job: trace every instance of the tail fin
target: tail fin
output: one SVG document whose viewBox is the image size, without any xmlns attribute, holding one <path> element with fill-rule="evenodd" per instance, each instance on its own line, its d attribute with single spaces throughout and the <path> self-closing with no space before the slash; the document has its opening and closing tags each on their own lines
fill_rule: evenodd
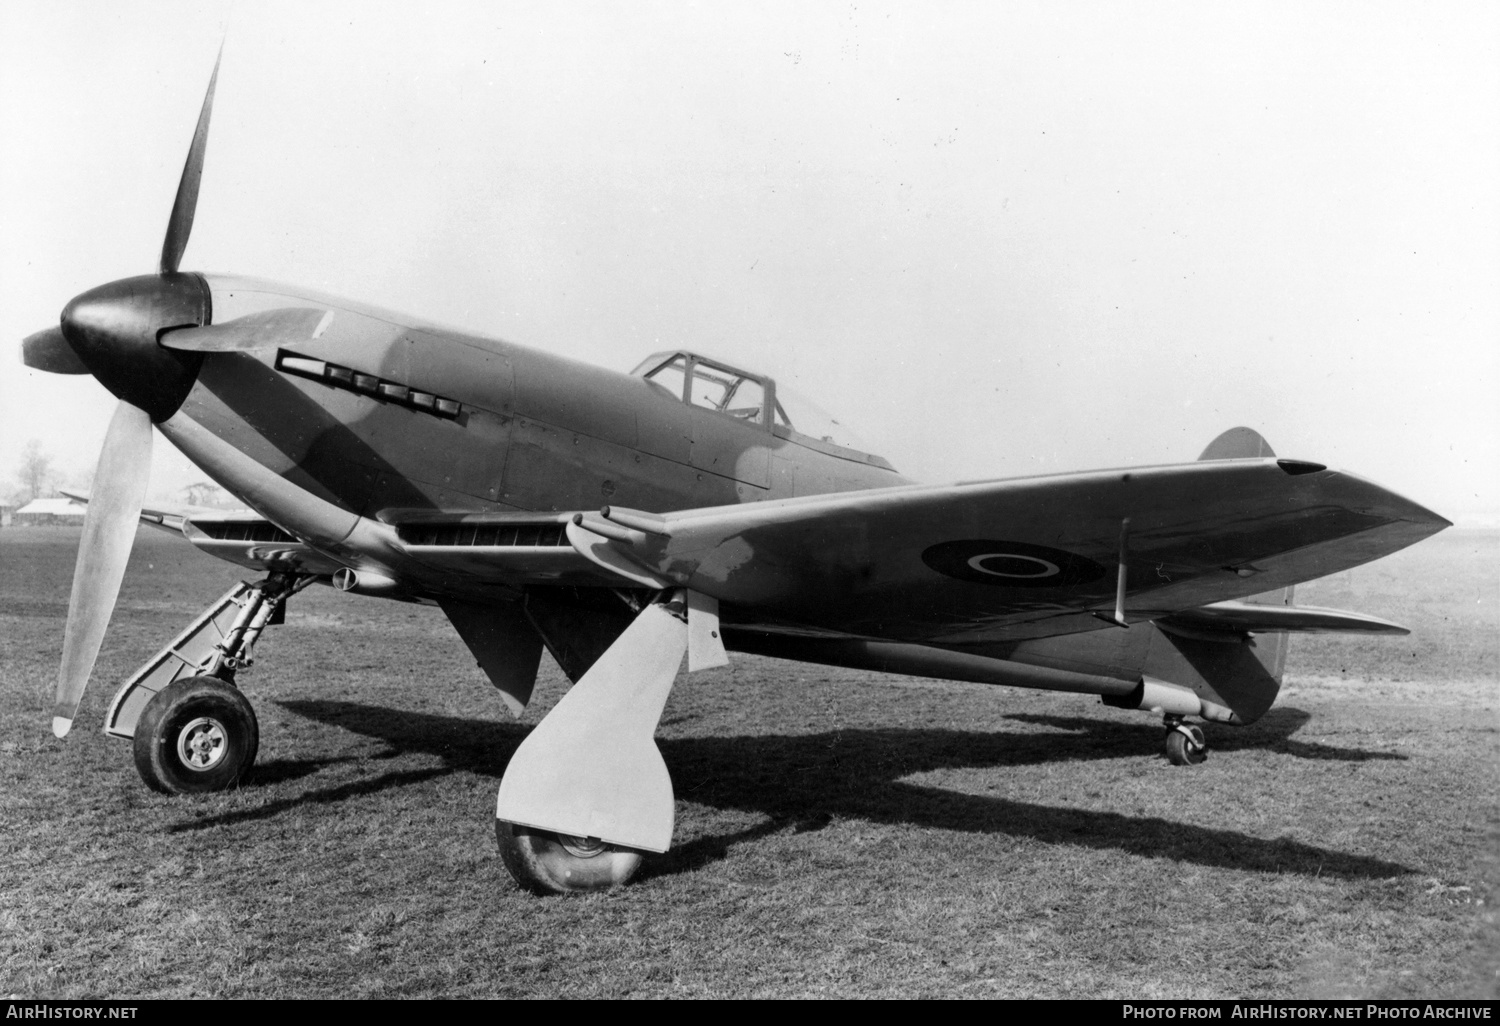
<svg viewBox="0 0 1500 1026">
<path fill-rule="evenodd" d="M 1249 724 L 1260 718 L 1272 706 L 1281 686 L 1289 644 L 1289 634 L 1282 632 L 1247 634 L 1236 632 L 1219 633 L 1179 627 L 1167 620 L 1152 623 L 1151 638 L 1143 670 L 1145 676 L 1191 688 L 1203 702 L 1231 711 L 1230 722 Z M 1252 597 L 1248 602 L 1265 605 L 1292 605 L 1292 587 Z"/>
<path fill-rule="evenodd" d="M 1271 708 L 1281 687 L 1289 645 L 1288 632 L 1352 632 L 1374 634 L 1404 634 L 1406 629 L 1378 617 L 1327 609 L 1294 607 L 1292 586 L 1249 597 L 1178 611 L 1122 632 L 1101 630 L 1014 642 L 988 654 L 1014 661 L 1140 681 L 1133 693 L 1104 695 L 1105 703 L 1123 708 L 1148 709 L 1236 724 L 1252 724 Z M 1274 458 L 1274 452 L 1264 438 L 1251 428 L 1235 427 L 1216 437 L 1203 452 L 1201 460 Z"/>
<path fill-rule="evenodd" d="M 1213 440 L 1199 457 L 1199 461 L 1230 459 L 1273 457 L 1275 453 L 1263 437 L 1253 429 L 1241 426 L 1232 428 L 1222 433 Z"/>
<path fill-rule="evenodd" d="M 1248 638 L 1234 633 L 1220 638 L 1206 633 L 1157 624 L 1154 628 L 1145 671 L 1150 676 L 1192 687 L 1202 699 L 1230 709 L 1238 722 L 1250 723 L 1262 716 L 1272 705 L 1281 687 L 1289 642 L 1287 633 L 1262 633 Z M 1215 438 L 1199 456 L 1200 461 L 1274 457 L 1275 453 L 1263 437 L 1253 429 L 1241 426 L 1229 429 Z M 1294 592 L 1293 586 L 1246 598 L 1250 604 L 1291 606 Z"/>
</svg>

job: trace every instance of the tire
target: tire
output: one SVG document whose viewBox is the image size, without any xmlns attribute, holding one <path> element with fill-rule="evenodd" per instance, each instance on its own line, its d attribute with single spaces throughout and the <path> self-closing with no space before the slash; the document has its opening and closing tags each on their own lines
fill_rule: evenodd
<svg viewBox="0 0 1500 1026">
<path fill-rule="evenodd" d="M 601 843 L 596 840 L 570 837 L 520 826 L 496 819 L 496 834 L 501 857 L 508 871 L 520 886 L 537 894 L 583 893 L 608 890 L 624 885 L 639 869 L 642 859 L 640 852 Z"/>
<path fill-rule="evenodd" d="M 176 681 L 156 695 L 147 705 L 138 722 L 134 738 L 134 762 L 143 781 L 154 790 L 171 794 L 210 793 L 234 787 L 253 764 L 258 748 L 258 726 L 252 706 L 241 692 L 214 677 L 199 676 Z"/>
<path fill-rule="evenodd" d="M 1169 762 L 1174 765 L 1197 765 L 1203 763 L 1207 756 L 1206 743 L 1200 728 L 1194 726 L 1183 729 L 1173 728 L 1166 734 L 1166 752 Z M 1191 731 L 1194 737 L 1189 737 L 1186 731 Z"/>
</svg>

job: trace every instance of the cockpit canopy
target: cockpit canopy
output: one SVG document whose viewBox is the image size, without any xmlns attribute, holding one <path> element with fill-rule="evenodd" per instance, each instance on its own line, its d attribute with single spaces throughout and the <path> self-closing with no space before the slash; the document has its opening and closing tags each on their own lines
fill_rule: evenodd
<svg viewBox="0 0 1500 1026">
<path fill-rule="evenodd" d="M 726 364 L 692 353 L 679 351 L 653 354 L 631 372 L 686 403 L 718 411 L 751 423 L 762 424 L 780 423 L 790 428 L 790 422 L 775 396 L 775 384 L 772 379 L 733 368 Z"/>
<path fill-rule="evenodd" d="M 683 403 L 709 409 L 761 427 L 775 435 L 842 456 L 890 468 L 885 460 L 869 454 L 864 443 L 843 425 L 793 390 L 779 386 L 772 378 L 733 367 L 721 361 L 695 353 L 680 350 L 654 353 L 630 372 Z"/>
</svg>

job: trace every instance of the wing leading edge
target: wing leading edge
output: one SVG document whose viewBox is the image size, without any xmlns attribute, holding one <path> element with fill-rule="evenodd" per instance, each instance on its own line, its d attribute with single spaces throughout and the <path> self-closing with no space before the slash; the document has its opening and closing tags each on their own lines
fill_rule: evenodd
<svg viewBox="0 0 1500 1026">
<path fill-rule="evenodd" d="M 1446 519 L 1356 476 L 1297 461 L 1250 458 L 934 486 L 911 486 L 656 514 L 616 509 L 596 513 L 498 514 L 389 510 L 380 517 L 392 570 L 412 595 L 479 601 L 514 599 L 526 587 L 688 587 L 720 601 L 726 624 L 928 644 L 974 645 L 1100 630 L 1113 615 L 1123 551 L 1125 622 L 1173 618 L 1180 627 L 1212 631 L 1401 630 L 1379 618 L 1292 607 L 1274 611 L 1238 600 L 1333 573 L 1385 556 L 1449 526 Z M 250 567 L 299 566 L 303 572 L 332 573 L 342 565 L 254 514 L 193 514 L 182 529 L 198 546 Z"/>
<path fill-rule="evenodd" d="M 745 615 L 859 636 L 947 644 L 970 644 L 1098 630 L 1115 603 L 1120 555 L 1124 551 L 1126 621 L 1135 622 L 1214 605 L 1321 577 L 1385 556 L 1449 526 L 1447 520 L 1369 481 L 1313 464 L 1265 457 L 935 486 L 914 486 L 655 515 L 617 510 L 574 518 L 579 526 L 606 539 L 613 553 L 661 580 L 705 592 Z M 1317 629 L 1309 618 L 1297 626 L 1290 611 L 1268 630 Z M 1227 624 L 1229 610 L 1204 613 Z"/>
</svg>

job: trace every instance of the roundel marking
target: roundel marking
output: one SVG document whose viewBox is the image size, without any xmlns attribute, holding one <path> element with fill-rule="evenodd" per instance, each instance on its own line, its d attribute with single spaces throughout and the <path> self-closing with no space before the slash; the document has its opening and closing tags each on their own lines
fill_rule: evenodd
<svg viewBox="0 0 1500 1026">
<path fill-rule="evenodd" d="M 970 557 L 967 561 L 968 566 L 979 572 L 999 577 L 1030 580 L 1045 578 L 1057 575 L 1061 572 L 1059 565 L 1045 559 L 1008 552 L 985 553 Z"/>
<path fill-rule="evenodd" d="M 963 581 L 1001 587 L 1063 588 L 1092 582 L 1106 576 L 1106 568 L 1091 559 L 1058 549 L 1027 543 L 986 539 L 969 539 L 939 543 L 924 550 L 921 555 L 923 562 L 938 573 Z"/>
</svg>

